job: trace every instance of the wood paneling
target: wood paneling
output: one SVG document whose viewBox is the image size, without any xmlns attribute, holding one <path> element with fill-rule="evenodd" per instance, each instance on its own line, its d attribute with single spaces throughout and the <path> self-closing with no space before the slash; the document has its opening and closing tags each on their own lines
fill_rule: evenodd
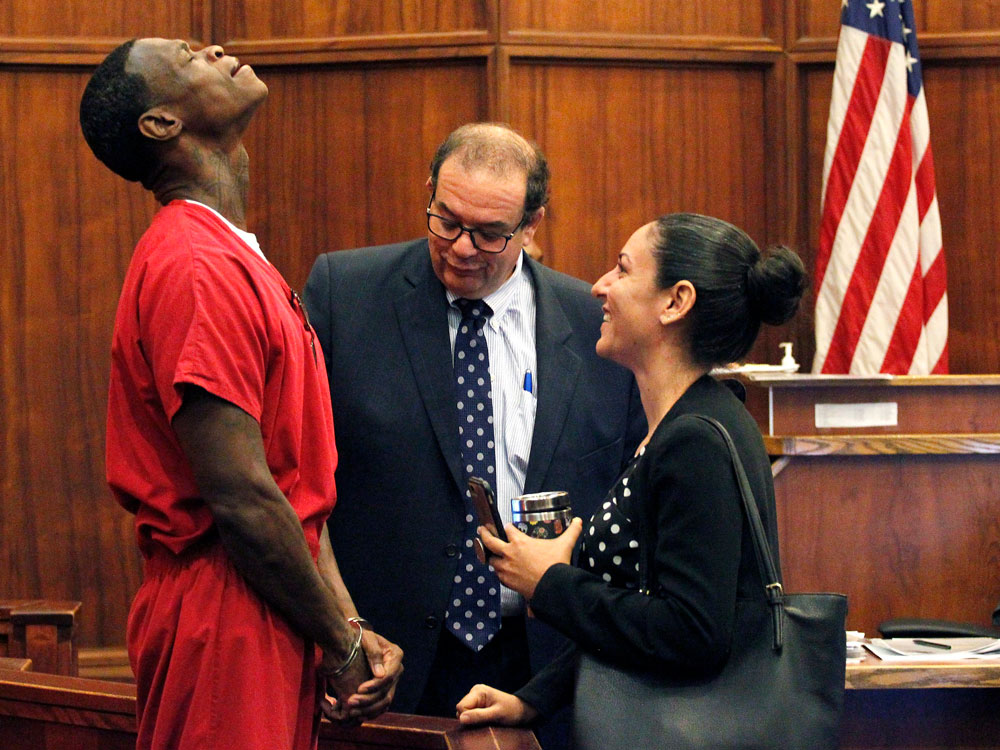
<svg viewBox="0 0 1000 750">
<path fill-rule="evenodd" d="M 345 0 L 285 0 L 279 3 L 268 0 L 216 0 L 218 16 L 216 39 L 233 40 L 320 39 L 354 37 L 418 36 L 459 32 L 486 32 L 495 26 L 495 0 Z"/>
<path fill-rule="evenodd" d="M 542 223 L 537 242 L 545 249 L 547 264 L 592 282 L 613 266 L 619 250 L 634 229 L 666 212 L 693 211 L 719 216 L 745 228 L 752 236 L 763 236 L 765 229 L 765 197 L 767 185 L 764 163 L 763 75 L 760 70 L 722 67 L 688 68 L 604 64 L 516 63 L 511 70 L 511 124 L 540 143 L 549 159 L 553 177 L 551 215 Z M 722 134 L 730 148 L 720 148 L 712 133 Z"/>
<path fill-rule="evenodd" d="M 169 2 L 136 4 L 133 0 L 104 0 L 98 5 L 77 0 L 6 0 L 0 7 L 0 40 L 4 37 L 27 40 L 43 38 L 53 40 L 100 38 L 115 38 L 126 39 L 136 36 L 201 37 L 207 7 L 211 0 L 173 0 Z"/>
<path fill-rule="evenodd" d="M 269 98 L 257 115 L 246 143 L 251 156 L 252 191 L 249 222 L 270 258 L 294 287 L 301 288 L 317 255 L 328 251 L 397 241 L 426 234 L 425 209 L 428 197 L 425 184 L 433 151 L 449 132 L 462 123 L 487 118 L 486 63 L 481 60 L 372 66 L 318 67 L 301 70 L 268 69 L 257 71 L 269 87 Z"/>
<path fill-rule="evenodd" d="M 995 455 L 940 456 L 910 455 L 906 456 L 810 456 L 792 459 L 775 478 L 782 568 L 787 591 L 839 591 L 849 594 L 848 628 L 874 634 L 880 621 L 896 617 L 926 617 L 988 624 L 1000 585 L 1000 486 Z"/>
<path fill-rule="evenodd" d="M 959 33 L 1000 31 L 1000 6 L 993 2 L 971 2 L 960 0 L 915 0 L 914 5 L 914 15 L 918 34 Z M 801 0 L 801 35 L 811 37 L 837 37 L 839 30 L 839 3 L 835 0 Z"/>
<path fill-rule="evenodd" d="M 0 222 L 4 248 L 0 256 L 0 315 L 3 321 L 0 361 L 2 448 L 3 495 L 0 510 L 3 562 L 0 566 L 0 590 L 9 595 L 84 600 L 80 633 L 89 642 L 120 639 L 127 606 L 139 578 L 130 519 L 112 504 L 103 473 L 104 420 L 109 362 L 110 326 L 130 249 L 151 217 L 152 202 L 137 189 L 110 175 L 88 152 L 76 125 L 79 98 L 85 78 L 81 72 L 0 72 L 0 143 L 5 144 Z"/>
<path fill-rule="evenodd" d="M 767 202 L 776 200 L 779 186 L 765 156 L 769 135 L 766 116 L 767 69 L 754 66 L 640 65 L 604 60 L 571 63 L 514 59 L 510 74 L 510 122 L 539 143 L 546 152 L 552 172 L 550 210 L 535 239 L 545 252 L 546 264 L 592 283 L 615 264 L 618 252 L 635 229 L 667 212 L 690 211 L 717 216 L 742 227 L 762 245 L 768 235 Z M 779 342 L 788 336 L 787 328 L 765 330 L 755 350 L 761 359 L 776 360 Z"/>
<path fill-rule="evenodd" d="M 703 0 L 693 3 L 688 0 L 593 0 L 583 3 L 578 0 L 501 0 L 505 30 L 518 31 L 528 30 L 589 35 L 597 33 L 620 35 L 696 36 L 739 37 L 757 38 L 768 35 L 768 24 L 774 22 L 774 14 L 768 15 L 770 2 L 744 2 L 734 3 L 729 0 Z"/>
</svg>

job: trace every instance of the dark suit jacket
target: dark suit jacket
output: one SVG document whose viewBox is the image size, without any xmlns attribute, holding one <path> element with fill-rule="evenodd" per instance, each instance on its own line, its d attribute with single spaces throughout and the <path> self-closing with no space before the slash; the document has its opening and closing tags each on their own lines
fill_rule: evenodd
<svg viewBox="0 0 1000 750">
<path fill-rule="evenodd" d="M 306 307 L 324 353 L 329 375 L 339 460 L 336 475 L 338 501 L 330 522 L 331 541 L 344 579 L 361 614 L 405 651 L 405 669 L 393 706 L 396 711 L 412 712 L 421 696 L 436 649 L 463 536 L 465 479 L 461 464 L 445 291 L 432 269 L 425 239 L 392 245 L 329 253 L 318 257 L 305 288 Z M 536 289 L 537 410 L 524 491 L 568 490 L 576 514 L 590 517 L 644 433 L 645 425 L 634 381 L 629 371 L 596 356 L 594 348 L 603 315 L 587 284 L 524 258 Z"/>
</svg>

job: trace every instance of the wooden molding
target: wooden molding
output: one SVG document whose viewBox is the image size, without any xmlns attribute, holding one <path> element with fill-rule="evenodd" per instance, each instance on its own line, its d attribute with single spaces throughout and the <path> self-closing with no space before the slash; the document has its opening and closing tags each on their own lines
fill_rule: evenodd
<svg viewBox="0 0 1000 750">
<path fill-rule="evenodd" d="M 873 455 L 915 454 L 943 455 L 1000 454 L 1000 433 L 981 433 L 977 434 L 866 435 L 763 436 L 766 449 L 770 456 Z"/>
<path fill-rule="evenodd" d="M 626 48 L 636 48 L 643 47 L 663 49 L 694 50 L 698 49 L 717 50 L 782 52 L 781 42 L 767 37 L 635 34 L 602 32 L 557 32 L 534 29 L 513 29 L 501 31 L 500 43 L 518 44 Z"/>
<path fill-rule="evenodd" d="M 1000 688 L 1000 663 L 979 661 L 920 663 L 883 662 L 872 654 L 866 653 L 865 659 L 859 663 L 846 665 L 846 688 L 856 690 L 951 688 Z"/>
</svg>

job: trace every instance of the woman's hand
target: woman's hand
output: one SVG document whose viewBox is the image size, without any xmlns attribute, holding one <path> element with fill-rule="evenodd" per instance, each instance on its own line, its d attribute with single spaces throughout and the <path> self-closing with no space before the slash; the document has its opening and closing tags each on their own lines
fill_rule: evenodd
<svg viewBox="0 0 1000 750">
<path fill-rule="evenodd" d="M 488 561 L 493 567 L 502 583 L 521 594 L 529 602 L 541 577 L 553 564 L 570 562 L 573 548 L 582 530 L 582 519 L 574 518 L 567 530 L 556 539 L 536 539 L 521 532 L 512 524 L 506 524 L 505 529 L 509 542 L 504 542 L 490 532 L 486 527 L 480 526 L 478 530 L 484 546 L 493 555 Z"/>
<path fill-rule="evenodd" d="M 526 724 L 535 719 L 538 713 L 533 707 L 514 695 L 477 683 L 470 691 L 456 706 L 456 715 L 461 724 L 468 726 L 487 724 L 514 726 Z"/>
</svg>

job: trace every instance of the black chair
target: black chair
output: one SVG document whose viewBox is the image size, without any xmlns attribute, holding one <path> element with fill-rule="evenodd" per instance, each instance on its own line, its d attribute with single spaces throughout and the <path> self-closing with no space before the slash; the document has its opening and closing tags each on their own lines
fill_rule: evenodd
<svg viewBox="0 0 1000 750">
<path fill-rule="evenodd" d="M 894 618 L 880 623 L 878 628 L 882 636 L 886 638 L 902 637 L 906 638 L 923 637 L 983 637 L 1000 638 L 1000 602 L 992 613 L 992 620 L 995 627 L 943 620 L 919 618 Z"/>
</svg>

